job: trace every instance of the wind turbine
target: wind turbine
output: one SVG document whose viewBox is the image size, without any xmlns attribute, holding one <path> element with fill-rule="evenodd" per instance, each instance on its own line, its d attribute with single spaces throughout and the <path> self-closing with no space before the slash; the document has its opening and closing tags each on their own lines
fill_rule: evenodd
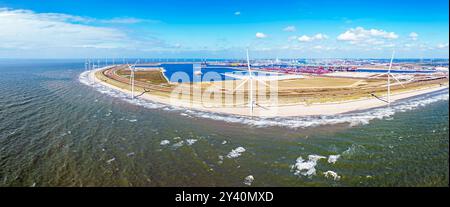
<svg viewBox="0 0 450 207">
<path fill-rule="evenodd" d="M 250 111 L 251 116 L 253 116 L 253 107 L 254 103 L 253 98 L 253 77 L 250 65 L 249 56 L 249 52 L 247 47 L 246 53 L 247 61 L 248 70 L 250 81 L 250 93 L 249 97 Z"/>
<path fill-rule="evenodd" d="M 130 76 L 131 92 L 131 98 L 133 101 L 134 97 L 134 77 L 135 79 L 134 70 L 136 65 L 139 60 L 137 60 L 134 65 L 128 65 L 128 66 L 130 70 Z"/>
<path fill-rule="evenodd" d="M 241 82 L 233 91 L 233 93 L 239 88 L 243 86 L 245 83 L 250 82 L 249 100 L 249 105 L 250 115 L 253 116 L 253 111 L 255 103 L 254 99 L 253 90 L 253 77 L 252 70 L 250 65 L 249 54 L 248 48 L 247 47 L 246 55 L 247 59 L 247 63 L 248 77 L 242 79 L 245 80 Z M 271 86 L 267 84 L 263 81 L 256 79 L 254 79 L 258 82 L 262 83 L 262 84 L 271 88 L 272 88 Z"/>
<path fill-rule="evenodd" d="M 394 49 L 391 57 L 391 58 L 389 67 L 388 72 L 387 89 L 388 87 L 387 92 L 387 101 L 389 105 L 390 103 L 390 95 L 391 91 L 390 84 L 391 71 L 393 60 L 395 54 L 395 50 Z"/>
<path fill-rule="evenodd" d="M 89 58 L 87 61 L 87 70 L 89 70 L 90 72 L 91 68 L 91 61 Z"/>
<path fill-rule="evenodd" d="M 388 90 L 387 91 L 387 102 L 389 106 L 391 102 L 390 98 L 391 94 L 391 82 L 390 78 L 393 77 L 391 78 L 395 79 L 404 89 L 405 87 L 402 83 L 396 76 L 391 73 L 392 66 L 395 53 L 395 50 L 393 50 L 391 58 L 387 75 L 388 78 L 387 83 L 388 81 L 387 86 Z M 415 79 L 413 78 L 409 80 L 412 81 L 410 80 Z"/>
<path fill-rule="evenodd" d="M 402 84 L 402 83 L 395 75 L 391 73 L 392 66 L 395 53 L 395 50 L 393 50 L 389 66 L 387 73 L 384 73 L 370 77 L 373 78 L 378 77 L 383 75 L 387 75 L 387 98 L 386 102 L 388 103 L 388 106 L 391 102 L 390 98 L 391 94 L 391 78 L 392 78 L 396 81 L 404 88 L 406 87 Z"/>
</svg>

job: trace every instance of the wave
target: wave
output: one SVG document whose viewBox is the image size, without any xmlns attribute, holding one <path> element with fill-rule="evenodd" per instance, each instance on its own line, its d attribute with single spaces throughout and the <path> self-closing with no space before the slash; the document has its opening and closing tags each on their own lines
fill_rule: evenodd
<svg viewBox="0 0 450 207">
<path fill-rule="evenodd" d="M 438 91 L 394 102 L 389 106 L 360 111 L 353 112 L 336 115 L 308 116 L 296 117 L 287 117 L 265 118 L 223 114 L 210 112 L 200 111 L 158 103 L 140 98 L 130 99 L 128 94 L 105 86 L 95 82 L 89 78 L 89 70 L 80 74 L 79 81 L 84 84 L 93 87 L 101 93 L 118 98 L 129 103 L 151 109 L 159 109 L 178 112 L 183 116 L 188 117 L 194 117 L 217 120 L 232 123 L 237 123 L 244 124 L 256 127 L 270 127 L 274 126 L 292 128 L 300 128 L 315 127 L 323 125 L 348 124 L 350 127 L 355 126 L 368 124 L 371 120 L 390 119 L 395 113 L 408 111 L 420 108 L 429 104 L 449 99 L 448 88 Z"/>
<path fill-rule="evenodd" d="M 398 101 L 393 103 L 388 107 L 375 108 L 367 110 L 335 115 L 309 116 L 297 117 L 260 118 L 256 117 L 251 118 L 243 116 L 229 115 L 199 111 L 189 110 L 185 110 L 184 113 L 192 116 L 217 120 L 233 123 L 240 123 L 250 125 L 257 127 L 268 127 L 273 126 L 293 128 L 300 128 L 315 127 L 323 125 L 348 124 L 351 126 L 355 126 L 368 124 L 370 121 L 378 119 L 387 119 L 392 117 L 396 112 L 403 112 L 416 109 L 427 105 L 433 103 L 440 101 L 448 100 L 449 96 L 448 89 L 444 89 L 444 90 L 407 99 Z"/>
</svg>

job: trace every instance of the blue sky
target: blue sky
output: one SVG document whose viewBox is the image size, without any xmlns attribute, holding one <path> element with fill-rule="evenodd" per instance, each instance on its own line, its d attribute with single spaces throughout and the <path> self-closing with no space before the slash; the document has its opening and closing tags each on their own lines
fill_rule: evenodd
<svg viewBox="0 0 450 207">
<path fill-rule="evenodd" d="M 0 0 L 0 58 L 45 58 L 130 57 L 231 58 L 244 58 L 246 46 L 250 48 L 252 56 L 261 58 L 274 57 L 302 58 L 355 57 L 387 58 L 394 48 L 398 57 L 427 58 L 448 58 L 449 23 L 448 0 L 412 1 L 334 1 L 325 0 L 305 1 L 265 0 L 253 1 L 233 0 L 193 1 L 171 0 L 158 1 L 116 0 L 103 1 L 97 0 L 16 0 L 10 1 Z"/>
</svg>

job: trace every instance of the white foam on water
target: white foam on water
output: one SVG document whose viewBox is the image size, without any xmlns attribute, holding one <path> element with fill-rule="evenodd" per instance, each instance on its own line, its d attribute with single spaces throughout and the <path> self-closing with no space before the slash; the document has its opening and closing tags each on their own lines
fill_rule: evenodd
<svg viewBox="0 0 450 207">
<path fill-rule="evenodd" d="M 88 76 L 90 72 L 91 71 L 86 71 L 82 72 L 79 76 L 79 80 L 82 84 L 89 85 L 92 83 L 92 79 L 91 81 Z"/>
<path fill-rule="evenodd" d="M 449 99 L 448 88 L 443 90 L 406 99 L 394 102 L 388 107 L 381 107 L 368 110 L 335 115 L 312 116 L 294 117 L 279 117 L 275 118 L 251 117 L 223 114 L 203 111 L 199 111 L 180 107 L 171 106 L 139 98 L 130 99 L 130 95 L 121 91 L 107 87 L 92 80 L 88 77 L 89 71 L 80 74 L 79 81 L 84 84 L 91 86 L 101 93 L 118 98 L 129 103 L 151 109 L 161 109 L 165 111 L 175 111 L 186 117 L 196 117 L 221 121 L 232 123 L 238 123 L 258 127 L 269 127 L 274 126 L 292 128 L 300 128 L 315 127 L 323 125 L 347 124 L 351 127 L 355 126 L 368 124 L 371 120 L 384 119 L 391 120 L 393 115 L 399 112 L 403 112 L 416 109 L 432 103 Z"/>
<path fill-rule="evenodd" d="M 346 157 L 344 156 L 350 157 L 354 155 L 354 154 L 362 151 L 366 148 L 364 146 L 356 144 L 353 144 L 342 153 L 343 156 Z"/>
<path fill-rule="evenodd" d="M 219 159 L 218 164 L 222 164 L 223 162 L 224 157 L 221 155 L 219 155 L 218 158 Z"/>
<path fill-rule="evenodd" d="M 248 175 L 250 176 L 245 177 L 243 183 L 244 184 L 250 186 L 254 180 L 254 177 L 252 175 Z"/>
<path fill-rule="evenodd" d="M 393 103 L 388 107 L 376 108 L 364 111 L 347 113 L 346 114 L 315 116 L 293 117 L 265 118 L 260 118 L 256 117 L 250 118 L 244 116 L 226 115 L 215 113 L 194 111 L 188 112 L 193 116 L 204 118 L 219 120 L 232 123 L 240 123 L 250 125 L 257 127 L 266 127 L 275 126 L 293 128 L 300 128 L 315 127 L 323 125 L 348 124 L 352 127 L 355 126 L 368 124 L 370 121 L 378 119 L 391 118 L 396 112 L 403 112 L 416 109 L 432 103 L 449 99 L 448 90 L 445 90 L 438 93 L 429 94 Z"/>
<path fill-rule="evenodd" d="M 180 141 L 172 145 L 172 147 L 176 149 L 177 148 L 182 147 L 184 143 L 183 139 L 182 141 Z"/>
<path fill-rule="evenodd" d="M 10 131 L 9 135 L 14 135 L 18 129 L 17 128 L 15 129 L 11 132 Z"/>
<path fill-rule="evenodd" d="M 154 102 L 138 98 L 131 99 L 130 94 L 108 87 L 101 84 L 96 81 L 92 80 L 89 76 L 90 71 L 84 71 L 86 72 L 82 72 L 79 76 L 79 81 L 84 84 L 92 87 L 102 94 L 105 94 L 112 97 L 118 98 L 129 103 L 147 108 L 154 109 L 168 107 L 167 105 L 161 104 Z"/>
<path fill-rule="evenodd" d="M 339 159 L 341 155 L 329 155 L 328 160 L 327 159 L 328 163 L 332 163 L 333 164 Z"/>
<path fill-rule="evenodd" d="M 199 140 L 195 139 L 187 139 L 186 142 L 188 146 L 192 145 Z"/>
<path fill-rule="evenodd" d="M 323 173 L 326 178 L 331 178 L 336 181 L 340 180 L 341 176 L 339 176 L 336 172 L 332 171 L 328 170 L 330 171 L 327 171 Z"/>
<path fill-rule="evenodd" d="M 170 144 L 170 141 L 169 140 L 162 140 L 160 143 L 161 147 L 162 146 Z"/>
<path fill-rule="evenodd" d="M 316 169 L 317 161 L 321 159 L 325 159 L 326 157 L 318 155 L 309 155 L 308 158 L 308 160 L 304 160 L 301 156 L 296 159 L 296 163 L 295 164 L 291 166 L 291 171 L 295 172 L 294 173 L 294 175 L 300 176 L 301 175 L 310 177 L 316 174 Z"/>
<path fill-rule="evenodd" d="M 246 149 L 242 147 L 237 147 L 237 148 L 232 150 L 232 151 L 228 153 L 227 158 L 236 158 L 240 156 L 242 155 L 240 154 L 246 151 Z"/>
<path fill-rule="evenodd" d="M 115 161 L 115 158 L 114 157 L 106 161 L 108 164 L 109 164 L 114 161 Z"/>
</svg>

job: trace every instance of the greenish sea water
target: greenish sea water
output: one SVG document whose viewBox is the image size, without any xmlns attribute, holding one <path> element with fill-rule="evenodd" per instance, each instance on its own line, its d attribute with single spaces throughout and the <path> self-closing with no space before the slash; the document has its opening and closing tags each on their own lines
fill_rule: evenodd
<svg viewBox="0 0 450 207">
<path fill-rule="evenodd" d="M 278 119 L 252 119 L 191 111 L 138 100 L 132 101 L 124 95 L 93 84 L 82 75 L 85 62 L 72 60 L 49 61 L 39 60 L 20 61 L 0 60 L 0 186 L 248 186 L 243 182 L 247 176 L 252 175 L 254 179 L 250 186 L 449 186 L 449 123 L 448 90 L 395 103 L 391 108 L 383 108 L 332 117 L 317 117 Z"/>
</svg>

